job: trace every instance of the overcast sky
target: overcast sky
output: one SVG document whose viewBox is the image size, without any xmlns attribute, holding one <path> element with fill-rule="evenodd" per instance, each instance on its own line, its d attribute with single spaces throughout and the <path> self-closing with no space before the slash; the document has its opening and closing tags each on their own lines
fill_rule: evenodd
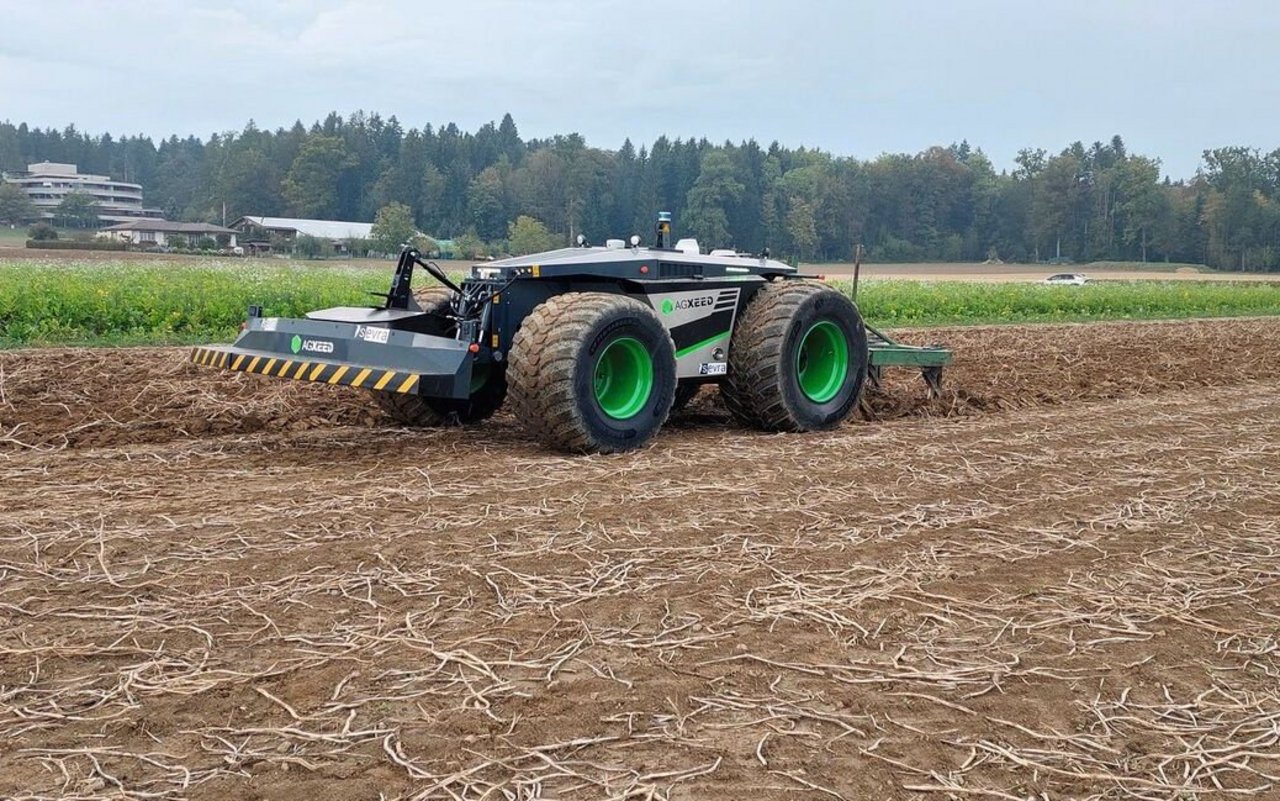
<svg viewBox="0 0 1280 801">
<path fill-rule="evenodd" d="M 1174 178 L 1193 175 L 1204 148 L 1234 144 L 1280 148 L 1280 0 L 926 0 L 752 2 L 748 0 L 210 0 L 0 0 L 0 119 L 93 132 L 200 135 L 241 128 L 250 117 L 266 129 L 359 109 L 397 117 L 407 128 L 452 121 L 470 131 L 510 110 L 524 138 L 580 131 L 591 145 L 616 149 L 627 136 L 639 146 L 662 134 L 805 145 L 863 158 L 969 139 L 1004 169 L 1023 146 L 1059 151 L 1071 142 L 1124 137 L 1131 151 L 1156 156 Z"/>
</svg>

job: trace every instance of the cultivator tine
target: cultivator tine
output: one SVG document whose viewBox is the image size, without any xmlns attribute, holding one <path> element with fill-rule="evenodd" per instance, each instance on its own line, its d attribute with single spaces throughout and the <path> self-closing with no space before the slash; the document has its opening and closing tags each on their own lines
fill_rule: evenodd
<svg viewBox="0 0 1280 801">
<path fill-rule="evenodd" d="M 937 399 L 941 397 L 942 393 L 942 388 L 943 368 L 939 366 L 931 366 L 922 368 L 921 372 L 928 389 L 928 395 L 930 399 Z"/>
</svg>

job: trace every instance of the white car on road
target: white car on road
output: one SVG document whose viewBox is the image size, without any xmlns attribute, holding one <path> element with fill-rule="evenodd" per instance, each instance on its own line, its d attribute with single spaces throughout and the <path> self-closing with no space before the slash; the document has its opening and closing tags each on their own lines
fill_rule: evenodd
<svg viewBox="0 0 1280 801">
<path fill-rule="evenodd" d="M 1058 273 L 1050 276 L 1043 280 L 1045 284 L 1056 285 L 1064 285 L 1081 286 L 1087 283 L 1088 279 L 1084 274 L 1074 273 Z"/>
</svg>

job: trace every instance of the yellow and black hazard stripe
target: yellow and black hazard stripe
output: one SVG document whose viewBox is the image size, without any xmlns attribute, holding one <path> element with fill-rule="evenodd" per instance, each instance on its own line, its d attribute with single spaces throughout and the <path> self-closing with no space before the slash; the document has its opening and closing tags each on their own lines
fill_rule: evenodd
<svg viewBox="0 0 1280 801">
<path fill-rule="evenodd" d="M 191 361 L 199 365 L 222 368 L 226 367 L 230 356 L 230 352 L 220 349 L 197 347 L 191 351 Z"/>
<path fill-rule="evenodd" d="M 395 370 L 299 360 L 239 353 L 227 349 L 197 347 L 192 350 L 191 360 L 198 365 L 284 378 L 402 393 L 411 393 L 417 390 L 419 380 L 418 374 Z"/>
</svg>

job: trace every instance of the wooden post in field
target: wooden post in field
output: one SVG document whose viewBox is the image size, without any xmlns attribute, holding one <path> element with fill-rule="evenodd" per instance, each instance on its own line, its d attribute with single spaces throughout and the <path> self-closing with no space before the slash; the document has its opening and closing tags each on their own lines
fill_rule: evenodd
<svg viewBox="0 0 1280 801">
<path fill-rule="evenodd" d="M 860 243 L 855 246 L 853 274 L 853 283 L 852 292 L 853 298 L 856 302 L 860 273 L 860 268 L 863 251 L 863 245 Z"/>
</svg>

